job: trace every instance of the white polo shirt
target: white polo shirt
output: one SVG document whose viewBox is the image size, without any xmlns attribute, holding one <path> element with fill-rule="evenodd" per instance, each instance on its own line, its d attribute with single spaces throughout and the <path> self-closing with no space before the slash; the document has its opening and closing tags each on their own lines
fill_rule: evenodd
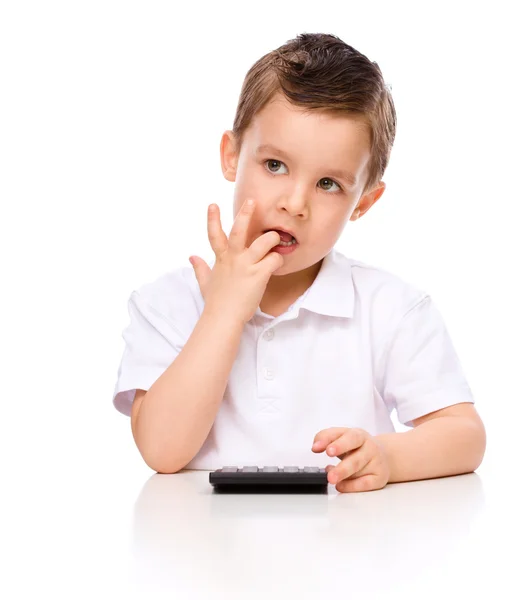
<svg viewBox="0 0 524 600">
<path fill-rule="evenodd" d="M 321 430 L 330 427 L 360 427 L 373 435 L 396 431 L 389 415 L 396 409 L 399 422 L 413 427 L 412 419 L 457 403 L 475 402 L 442 317 L 429 295 L 384 270 L 347 257 L 333 248 L 326 256 L 313 285 L 283 314 L 275 318 L 258 310 L 243 329 L 238 351 L 215 422 L 203 446 L 186 468 L 212 470 L 228 465 L 279 466 L 325 466 L 331 459 L 324 453 L 316 454 L 311 451 L 314 436 Z M 129 417 L 136 388 L 148 390 L 174 360 L 188 339 L 205 306 L 192 266 L 176 268 L 132 292 L 128 302 L 130 321 L 122 334 L 125 346 L 113 394 L 114 407 Z M 215 259 L 207 262 L 212 269 Z"/>
</svg>

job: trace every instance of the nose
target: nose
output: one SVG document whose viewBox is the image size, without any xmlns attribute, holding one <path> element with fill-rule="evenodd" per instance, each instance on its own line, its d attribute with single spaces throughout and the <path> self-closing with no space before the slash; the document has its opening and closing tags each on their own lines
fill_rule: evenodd
<svg viewBox="0 0 524 600">
<path fill-rule="evenodd" d="M 308 197 L 305 188 L 299 185 L 296 185 L 289 191 L 280 195 L 277 205 L 278 208 L 284 208 L 292 215 L 305 215 L 308 209 Z"/>
</svg>

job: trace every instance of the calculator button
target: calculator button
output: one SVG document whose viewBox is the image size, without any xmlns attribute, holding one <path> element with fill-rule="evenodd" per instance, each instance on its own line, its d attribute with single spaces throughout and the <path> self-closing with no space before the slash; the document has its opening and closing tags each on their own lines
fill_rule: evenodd
<svg viewBox="0 0 524 600">
<path fill-rule="evenodd" d="M 298 467 L 294 466 L 284 466 L 284 472 L 287 473 L 298 473 L 299 470 Z"/>
<path fill-rule="evenodd" d="M 258 467 L 256 466 L 244 466 L 241 470 L 242 472 L 247 473 L 254 473 L 258 472 Z"/>
<path fill-rule="evenodd" d="M 222 472 L 230 473 L 239 471 L 238 470 L 238 467 L 234 466 L 226 466 L 222 468 Z"/>
<path fill-rule="evenodd" d="M 262 472 L 272 473 L 274 472 L 278 472 L 279 470 L 278 466 L 264 466 L 262 470 Z"/>
<path fill-rule="evenodd" d="M 307 473 L 317 473 L 319 472 L 319 468 L 317 467 L 304 467 L 304 472 Z"/>
</svg>

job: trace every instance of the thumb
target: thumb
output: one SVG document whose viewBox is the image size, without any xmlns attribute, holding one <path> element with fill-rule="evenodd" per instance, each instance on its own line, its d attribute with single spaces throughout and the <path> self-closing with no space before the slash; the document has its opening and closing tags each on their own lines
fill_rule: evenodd
<svg viewBox="0 0 524 600">
<path fill-rule="evenodd" d="M 197 256 L 190 256 L 189 260 L 194 270 L 196 278 L 198 283 L 203 297 L 205 289 L 211 270 L 207 264 L 204 260 Z"/>
</svg>

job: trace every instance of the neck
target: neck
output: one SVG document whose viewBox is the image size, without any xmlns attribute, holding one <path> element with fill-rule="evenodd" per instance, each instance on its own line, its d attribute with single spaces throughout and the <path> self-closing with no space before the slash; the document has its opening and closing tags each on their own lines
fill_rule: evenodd
<svg viewBox="0 0 524 600">
<path fill-rule="evenodd" d="M 291 303 L 306 291 L 312 284 L 320 271 L 323 260 L 303 270 L 286 275 L 278 276 L 271 276 L 266 287 L 264 298 L 267 301 L 275 301 L 279 299 L 292 299 Z"/>
</svg>

